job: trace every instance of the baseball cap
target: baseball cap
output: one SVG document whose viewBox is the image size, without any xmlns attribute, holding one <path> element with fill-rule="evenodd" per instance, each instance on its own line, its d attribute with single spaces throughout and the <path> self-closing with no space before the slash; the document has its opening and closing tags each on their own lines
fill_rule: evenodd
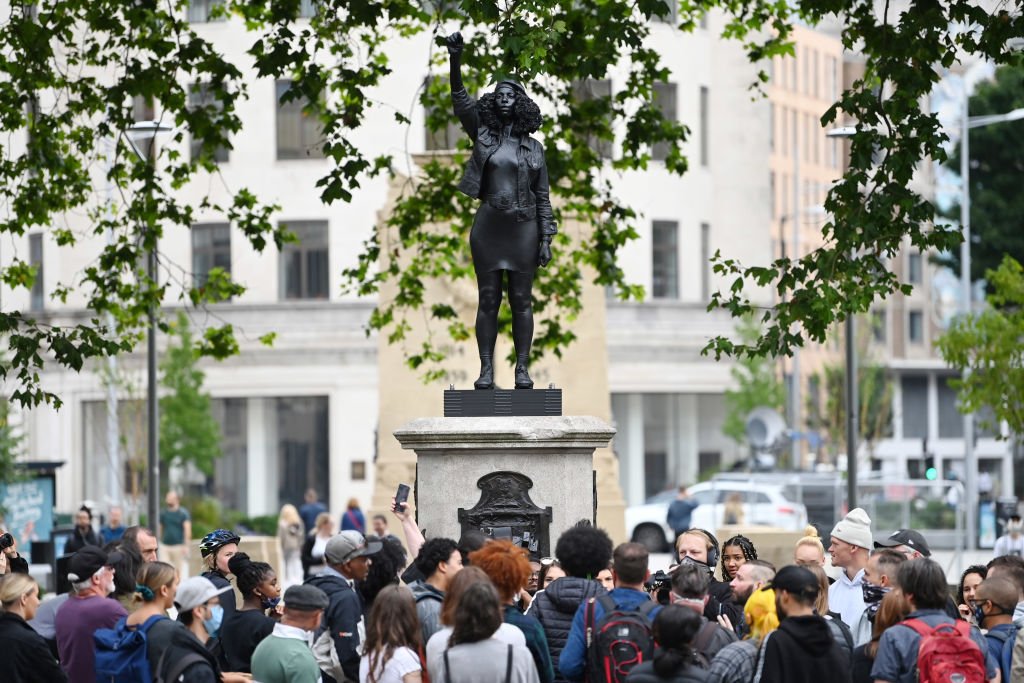
<svg viewBox="0 0 1024 683">
<path fill-rule="evenodd" d="M 175 600 L 175 604 L 178 610 L 184 612 L 204 604 L 213 597 L 233 589 L 230 585 L 220 588 L 216 587 L 210 580 L 201 576 L 190 578 L 180 583 L 177 589 Z"/>
<path fill-rule="evenodd" d="M 68 578 L 72 583 L 83 581 L 91 577 L 102 567 L 111 565 L 121 561 L 123 557 L 122 553 L 115 551 L 108 554 L 97 546 L 86 546 L 72 555 L 68 563 Z"/>
<path fill-rule="evenodd" d="M 302 611 L 315 611 L 325 609 L 329 604 L 329 599 L 325 592 L 314 586 L 300 584 L 288 588 L 284 594 L 284 603 L 286 608 Z"/>
<path fill-rule="evenodd" d="M 789 565 L 780 569 L 770 583 L 770 587 L 777 592 L 786 591 L 792 594 L 813 598 L 817 596 L 819 591 L 818 578 L 807 568 L 795 565 Z"/>
<path fill-rule="evenodd" d="M 923 536 L 915 530 L 911 529 L 899 529 L 891 534 L 886 538 L 880 541 L 875 541 L 873 545 L 877 548 L 885 547 L 890 548 L 905 545 L 910 548 L 919 552 L 924 556 L 929 557 L 931 554 L 929 547 Z"/>
<path fill-rule="evenodd" d="M 378 541 L 367 542 L 364 536 L 357 531 L 347 530 L 339 533 L 328 540 L 324 554 L 328 562 L 332 564 L 341 564 L 360 557 L 377 553 L 382 547 L 382 542 Z"/>
</svg>

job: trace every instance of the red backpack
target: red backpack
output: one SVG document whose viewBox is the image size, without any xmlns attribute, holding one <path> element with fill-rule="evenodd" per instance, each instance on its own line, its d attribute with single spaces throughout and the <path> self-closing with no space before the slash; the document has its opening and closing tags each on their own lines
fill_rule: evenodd
<svg viewBox="0 0 1024 683">
<path fill-rule="evenodd" d="M 985 683 L 987 679 L 984 653 L 971 637 L 969 625 L 965 621 L 945 622 L 932 627 L 919 619 L 908 619 L 902 623 L 921 635 L 917 659 L 918 680 L 922 683 Z"/>
</svg>

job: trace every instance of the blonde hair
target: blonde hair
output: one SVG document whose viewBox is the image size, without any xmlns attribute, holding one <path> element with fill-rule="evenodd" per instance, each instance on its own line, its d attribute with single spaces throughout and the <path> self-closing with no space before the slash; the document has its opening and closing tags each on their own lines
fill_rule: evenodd
<svg viewBox="0 0 1024 683">
<path fill-rule="evenodd" d="M 332 520 L 331 514 L 327 512 L 319 513 L 315 519 L 314 526 L 314 530 L 318 530 L 325 522 L 331 522 Z"/>
<path fill-rule="evenodd" d="M 282 521 L 287 524 L 301 524 L 301 518 L 295 506 L 287 502 L 281 509 L 279 515 L 279 522 Z"/>
<path fill-rule="evenodd" d="M 805 567 L 809 570 L 817 577 L 819 589 L 818 595 L 815 601 L 814 607 L 818 615 L 823 616 L 829 613 L 828 592 L 829 588 L 828 577 L 823 568 L 819 565 L 812 565 Z"/>
<path fill-rule="evenodd" d="M 804 531 L 804 536 L 797 541 L 796 547 L 805 546 L 809 546 L 813 547 L 820 552 L 823 557 L 825 554 L 825 548 L 816 528 L 809 524 Z"/>
<path fill-rule="evenodd" d="M 359 502 L 357 498 L 354 497 L 349 499 L 347 505 L 347 509 L 359 509 Z"/>
<path fill-rule="evenodd" d="M 143 602 L 152 602 L 161 588 L 173 585 L 178 572 L 172 564 L 156 561 L 143 564 L 138 572 L 135 596 Z"/>
<path fill-rule="evenodd" d="M 38 586 L 37 582 L 28 574 L 16 573 L 10 573 L 0 577 L 0 603 L 5 611 L 14 605 Z"/>
</svg>

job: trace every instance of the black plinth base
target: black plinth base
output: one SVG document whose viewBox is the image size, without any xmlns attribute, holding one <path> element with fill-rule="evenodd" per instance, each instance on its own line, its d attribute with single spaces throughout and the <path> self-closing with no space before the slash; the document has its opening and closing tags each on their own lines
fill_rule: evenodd
<svg viewBox="0 0 1024 683">
<path fill-rule="evenodd" d="M 444 390 L 444 417 L 526 416 L 562 416 L 562 389 L 502 390 L 452 390 Z"/>
</svg>

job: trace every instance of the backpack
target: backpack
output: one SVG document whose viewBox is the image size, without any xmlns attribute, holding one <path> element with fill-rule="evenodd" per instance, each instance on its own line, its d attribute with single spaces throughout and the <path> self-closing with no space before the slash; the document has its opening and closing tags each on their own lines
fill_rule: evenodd
<svg viewBox="0 0 1024 683">
<path fill-rule="evenodd" d="M 706 651 L 710 645 L 715 634 L 715 630 L 718 625 L 716 622 L 707 621 L 701 628 L 693 639 L 691 650 L 693 654 L 692 659 L 692 664 L 697 667 L 704 670 L 709 670 L 711 663 Z"/>
<path fill-rule="evenodd" d="M 1012 664 L 1013 649 L 1019 629 L 1014 625 L 1010 630 L 988 630 L 986 637 L 993 638 L 1002 644 L 999 660 L 999 666 L 1004 675 L 1004 682 L 1009 683 Z"/>
<path fill-rule="evenodd" d="M 587 683 L 623 683 L 631 670 L 637 665 L 652 658 L 655 648 L 649 613 L 660 605 L 652 601 L 645 602 L 636 609 L 623 610 L 618 608 L 610 596 L 604 595 L 588 599 L 585 614 L 585 634 L 588 654 Z M 595 606 L 599 601 L 605 614 L 595 624 Z"/>
<path fill-rule="evenodd" d="M 932 627 L 919 619 L 908 619 L 902 623 L 913 630 L 921 636 L 917 658 L 918 680 L 922 683 L 946 683 L 951 680 L 961 683 L 985 683 L 986 678 L 985 656 L 980 647 L 970 638 L 970 626 L 965 621 L 944 622 Z"/>
<path fill-rule="evenodd" d="M 184 633 L 175 633 L 171 641 L 165 649 L 160 658 L 156 672 L 157 677 L 153 683 L 178 683 L 190 667 L 197 664 L 206 664 L 211 674 L 219 678 L 219 670 L 214 663 L 214 655 L 189 633 L 185 631 Z"/>
<path fill-rule="evenodd" d="M 128 629 L 125 617 L 120 618 L 113 628 L 97 629 L 94 634 L 95 652 L 95 669 L 97 682 L 110 683 L 151 683 L 151 672 L 147 650 L 147 632 L 157 622 L 168 617 L 155 614 L 135 629 Z"/>
</svg>

